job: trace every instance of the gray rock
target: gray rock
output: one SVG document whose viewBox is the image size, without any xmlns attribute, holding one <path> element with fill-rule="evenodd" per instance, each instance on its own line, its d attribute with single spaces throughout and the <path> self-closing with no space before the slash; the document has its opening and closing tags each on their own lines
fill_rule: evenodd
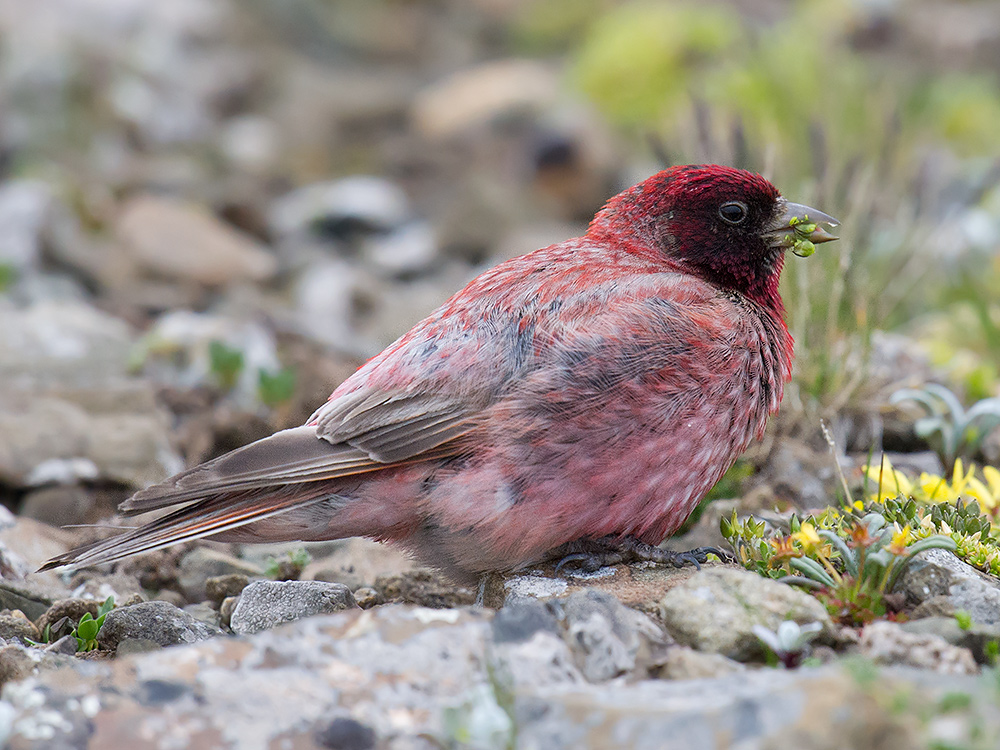
<svg viewBox="0 0 1000 750">
<path fill-rule="evenodd" d="M 244 589 L 230 619 L 230 626 L 237 634 L 251 634 L 272 628 L 278 625 L 314 615 L 332 613 L 357 606 L 350 590 L 342 584 L 313 581 L 255 581 Z"/>
<path fill-rule="evenodd" d="M 940 637 L 952 645 L 969 650 L 980 665 L 989 665 L 996 657 L 991 651 L 1000 641 L 1000 626 L 981 625 L 974 623 L 967 629 L 961 628 L 954 616 L 934 616 L 902 623 L 900 627 L 907 633 L 919 635 L 931 635 Z"/>
<path fill-rule="evenodd" d="M 660 628 L 647 616 L 624 606 L 613 596 L 605 592 L 592 590 L 576 593 L 556 605 L 563 614 L 566 640 L 575 653 L 582 673 L 588 681 L 597 682 L 638 672 L 638 676 L 646 676 L 643 666 L 649 664 L 651 652 L 669 641 Z"/>
<path fill-rule="evenodd" d="M 271 218 L 272 229 L 279 238 L 302 237 L 312 235 L 320 225 L 336 234 L 337 224 L 344 225 L 345 230 L 389 231 L 397 228 L 410 219 L 411 212 L 406 194 L 395 184 L 382 178 L 367 176 L 355 176 L 333 182 L 319 183 L 299 188 L 285 195 L 274 203 Z"/>
<path fill-rule="evenodd" d="M 0 650 L 0 687 L 8 683 L 22 680 L 30 676 L 40 661 L 41 653 L 33 649 L 27 649 L 20 645 L 4 645 Z"/>
<path fill-rule="evenodd" d="M 185 613 L 190 615 L 199 621 L 213 628 L 219 628 L 221 623 L 220 615 L 219 611 L 213 608 L 210 603 L 206 601 L 188 605 L 182 608 Z"/>
<path fill-rule="evenodd" d="M 29 618 L 37 618 L 43 615 L 52 605 L 56 598 L 53 594 L 37 590 L 25 585 L 18 585 L 12 582 L 0 581 L 0 609 L 22 610 Z M 68 591 L 64 591 L 63 596 L 67 595 Z"/>
<path fill-rule="evenodd" d="M 113 375 L 126 373 L 132 334 L 125 322 L 86 304 L 71 302 L 57 302 L 39 303 L 25 309 L 12 309 L 0 299 L 0 311 L 4 324 L 0 329 L 0 381 L 7 389 L 18 388 L 29 391 L 37 387 L 52 385 L 80 387 L 105 382 Z"/>
<path fill-rule="evenodd" d="M 19 511 L 21 515 L 53 526 L 78 524 L 87 522 L 96 508 L 96 503 L 93 493 L 78 484 L 49 486 L 29 492 L 25 497 Z"/>
<path fill-rule="evenodd" d="M 178 583 L 182 591 L 190 602 L 199 602 L 208 598 L 207 583 L 209 579 L 232 575 L 242 575 L 250 578 L 259 577 L 263 574 L 259 568 L 224 552 L 207 547 L 197 547 L 183 556 L 179 564 Z"/>
<path fill-rule="evenodd" d="M 162 646 L 168 646 L 205 640 L 221 634 L 219 629 L 211 627 L 172 605 L 161 601 L 152 601 L 114 609 L 108 613 L 98 636 L 99 645 L 106 649 L 115 650 L 124 639 L 142 639 L 151 640 Z"/>
<path fill-rule="evenodd" d="M 783 620 L 792 620 L 800 624 L 819 622 L 827 639 L 832 637 L 833 627 L 825 608 L 813 597 L 789 586 L 745 570 L 721 568 L 703 570 L 669 591 L 660 601 L 660 611 L 668 632 L 680 642 L 702 651 L 717 653 L 742 661 L 764 656 L 763 646 L 751 630 L 756 624 L 774 631 Z"/>
<path fill-rule="evenodd" d="M 376 735 L 373 729 L 353 719 L 342 717 L 337 717 L 332 720 L 318 722 L 314 734 L 315 741 L 322 748 L 327 748 L 331 750 L 374 750 L 376 746 Z"/>
<path fill-rule="evenodd" d="M 15 611 L 10 614 L 0 614 L 0 638 L 8 642 L 15 639 L 25 642 L 29 640 L 38 642 L 41 638 L 38 628 L 21 611 Z"/>
<path fill-rule="evenodd" d="M 73 484 L 79 481 L 111 480 L 137 489 L 163 479 L 180 468 L 182 463 L 170 446 L 168 420 L 155 409 L 126 413 L 106 412 L 101 409 L 100 397 L 92 390 L 91 411 L 76 403 L 76 393 L 53 391 L 56 395 L 36 395 L 29 392 L 0 390 L 0 479 L 16 487 L 34 487 L 52 483 Z M 120 394 L 119 386 L 111 384 L 105 390 L 111 394 Z"/>
<path fill-rule="evenodd" d="M 975 660 L 967 649 L 954 646 L 938 635 L 905 632 L 899 625 L 886 621 L 876 621 L 864 628 L 859 643 L 861 653 L 878 663 L 889 665 L 906 665 L 948 674 L 974 674 L 978 672 Z"/>
<path fill-rule="evenodd" d="M 206 598 L 214 604 L 219 605 L 226 597 L 238 596 L 251 580 L 246 574 L 238 573 L 230 573 L 224 575 L 208 578 L 205 583 Z"/>
<path fill-rule="evenodd" d="M 0 265 L 12 267 L 22 273 L 34 270 L 40 261 L 44 230 L 53 200 L 52 189 L 46 184 L 38 181 L 16 180 L 0 185 Z"/>
<path fill-rule="evenodd" d="M 685 680 L 715 678 L 746 671 L 746 667 L 741 663 L 718 654 L 700 652 L 685 646 L 675 645 L 667 648 L 654 675 L 660 679 L 673 680 Z"/>
<path fill-rule="evenodd" d="M 44 648 L 45 652 L 72 656 L 76 654 L 79 645 L 77 639 L 71 635 L 65 635 Z"/>
<path fill-rule="evenodd" d="M 151 639 L 139 638 L 124 638 L 119 642 L 115 652 L 116 656 L 122 657 L 137 654 L 147 653 L 162 649 L 162 645 Z"/>
<path fill-rule="evenodd" d="M 907 602 L 918 606 L 937 597 L 947 597 L 952 611 L 966 611 L 975 623 L 982 625 L 1000 625 L 1000 581 L 977 570 L 946 550 L 932 549 L 917 555 L 905 569 L 895 587 L 895 591 L 906 595 Z M 944 602 L 938 602 L 939 609 Z"/>
</svg>

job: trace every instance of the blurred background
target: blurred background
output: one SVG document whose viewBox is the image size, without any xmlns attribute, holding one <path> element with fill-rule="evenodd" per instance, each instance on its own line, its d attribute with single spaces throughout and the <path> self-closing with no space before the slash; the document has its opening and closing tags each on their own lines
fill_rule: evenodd
<svg viewBox="0 0 1000 750">
<path fill-rule="evenodd" d="M 588 220 L 608 197 L 671 163 L 715 161 L 760 171 L 789 196 L 840 217 L 843 240 L 804 260 L 790 257 L 782 284 L 799 358 L 780 418 L 717 492 L 729 498 L 756 487 L 760 506 L 827 504 L 838 486 L 819 424 L 828 424 L 845 466 L 874 449 L 901 452 L 900 462 L 943 473 L 947 457 L 888 398 L 899 388 L 940 381 L 965 405 L 998 393 L 1000 366 L 1000 4 L 989 0 L 739 0 L 696 3 L 600 0 L 52 0 L 0 0 L 0 501 L 16 512 L 57 525 L 97 522 L 129 493 L 180 469 L 305 419 L 342 379 L 490 264 L 584 232 Z M 1000 460 L 1000 439 L 981 429 L 968 453 L 986 462 Z"/>
</svg>

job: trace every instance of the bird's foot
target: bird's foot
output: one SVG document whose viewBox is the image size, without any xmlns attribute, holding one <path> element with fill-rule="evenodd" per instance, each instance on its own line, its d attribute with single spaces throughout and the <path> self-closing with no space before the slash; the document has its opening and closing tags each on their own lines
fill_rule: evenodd
<svg viewBox="0 0 1000 750">
<path fill-rule="evenodd" d="M 553 558 L 560 559 L 555 569 L 556 574 L 565 567 L 572 564 L 581 573 L 593 573 L 602 567 L 620 563 L 649 562 L 681 568 L 687 565 L 692 565 L 699 569 L 701 564 L 707 562 L 708 554 L 714 554 L 724 562 L 730 562 L 734 559 L 729 553 L 714 547 L 702 547 L 682 552 L 677 552 L 660 548 L 631 537 L 606 536 L 599 539 L 585 539 L 570 543 L 559 548 Z"/>
</svg>

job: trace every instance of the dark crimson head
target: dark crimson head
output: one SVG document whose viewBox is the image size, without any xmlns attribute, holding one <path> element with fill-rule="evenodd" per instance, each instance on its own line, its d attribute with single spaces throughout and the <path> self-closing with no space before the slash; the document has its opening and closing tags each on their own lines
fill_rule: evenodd
<svg viewBox="0 0 1000 750">
<path fill-rule="evenodd" d="M 629 251 L 661 259 L 668 265 L 693 274 L 725 289 L 735 291 L 779 311 L 783 308 L 777 288 L 785 252 L 797 238 L 793 227 L 808 223 L 838 223 L 834 219 L 815 209 L 786 201 L 772 184 L 758 174 L 721 165 L 687 165 L 666 169 L 613 198 L 595 217 L 589 234 L 620 243 Z M 818 227 L 808 238 L 814 243 L 837 239 Z"/>
</svg>

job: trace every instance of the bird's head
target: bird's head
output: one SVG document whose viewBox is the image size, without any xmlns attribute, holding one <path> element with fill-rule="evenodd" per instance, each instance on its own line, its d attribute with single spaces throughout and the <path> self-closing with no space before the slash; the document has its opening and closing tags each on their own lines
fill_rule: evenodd
<svg viewBox="0 0 1000 750">
<path fill-rule="evenodd" d="M 593 220 L 590 233 L 619 243 L 629 251 L 655 258 L 728 290 L 736 291 L 779 312 L 783 309 L 778 290 L 778 282 L 787 248 L 801 255 L 811 254 L 813 244 L 838 239 L 821 228 L 821 224 L 836 226 L 839 222 L 819 210 L 786 201 L 769 181 L 752 172 L 719 165 L 679 166 L 664 170 L 611 199 Z"/>
</svg>

